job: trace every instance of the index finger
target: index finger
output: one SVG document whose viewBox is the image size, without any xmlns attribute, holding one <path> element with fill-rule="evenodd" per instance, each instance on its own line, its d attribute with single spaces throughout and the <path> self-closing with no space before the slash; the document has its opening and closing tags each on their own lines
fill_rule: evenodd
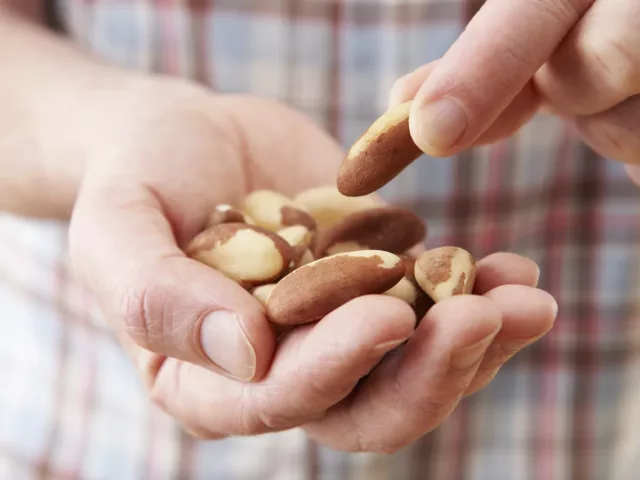
<svg viewBox="0 0 640 480">
<path fill-rule="evenodd" d="M 426 153 L 438 156 L 450 155 L 470 146 L 498 117 L 551 55 L 571 28 L 595 0 L 488 0 L 471 21 L 466 29 L 443 57 L 416 95 L 410 115 L 410 132 L 415 143 Z"/>
</svg>

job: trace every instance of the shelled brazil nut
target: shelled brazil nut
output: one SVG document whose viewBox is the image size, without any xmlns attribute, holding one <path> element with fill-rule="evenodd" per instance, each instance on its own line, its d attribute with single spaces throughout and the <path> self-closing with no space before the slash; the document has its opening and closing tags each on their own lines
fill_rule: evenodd
<svg viewBox="0 0 640 480">
<path fill-rule="evenodd" d="M 186 254 L 199 261 L 208 265 L 247 288 L 254 286 L 273 282 L 284 274 L 289 266 L 294 256 L 293 248 L 282 238 L 275 233 L 259 226 L 242 223 L 222 223 L 208 228 L 196 236 L 187 247 Z"/>
<path fill-rule="evenodd" d="M 399 257 L 388 252 L 377 250 L 363 250 L 338 254 L 328 257 L 321 258 L 298 268 L 279 281 L 268 297 L 266 304 L 266 313 L 269 320 L 276 324 L 287 325 L 299 325 L 316 321 L 347 302 L 360 296 L 371 294 L 381 294 L 390 289 L 405 276 L 405 265 Z"/>
<path fill-rule="evenodd" d="M 311 231 L 316 230 L 316 222 L 309 212 L 301 205 L 297 204 L 294 200 L 280 193 L 270 190 L 263 189 L 253 191 L 246 196 L 244 200 L 242 210 L 255 224 L 272 231 L 276 231 L 289 226 L 298 225 L 302 225 Z"/>
<path fill-rule="evenodd" d="M 423 153 L 411 138 L 409 127 L 409 117 L 412 101 L 407 101 L 391 108 L 374 121 L 348 151 L 339 169 L 337 177 L 337 188 L 344 196 L 357 197 L 373 193 L 388 183 L 399 174 Z"/>
<path fill-rule="evenodd" d="M 472 292 L 475 283 L 476 267 L 475 262 L 471 254 L 462 248 L 449 246 L 444 246 L 425 251 L 419 255 L 415 262 L 414 269 L 414 274 L 416 281 L 425 292 L 436 302 L 455 295 L 468 294 Z"/>
</svg>

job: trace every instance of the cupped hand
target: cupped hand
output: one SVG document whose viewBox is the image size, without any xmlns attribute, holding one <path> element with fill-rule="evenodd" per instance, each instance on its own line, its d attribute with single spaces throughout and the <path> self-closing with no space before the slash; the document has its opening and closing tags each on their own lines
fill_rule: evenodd
<svg viewBox="0 0 640 480">
<path fill-rule="evenodd" d="M 471 21 L 466 29 L 442 58 L 419 68 L 397 81 L 390 96 L 390 103 L 394 104 L 414 98 L 410 122 L 411 135 L 423 151 L 434 156 L 449 156 L 475 145 L 487 144 L 511 135 L 522 127 L 541 106 L 563 118 L 575 127 L 585 142 L 600 154 L 631 166 L 640 164 L 640 2 L 620 0 L 488 0 Z M 634 179 L 640 179 L 636 169 L 629 169 Z"/>
<path fill-rule="evenodd" d="M 349 451 L 391 451 L 404 445 L 442 423 L 463 396 L 483 388 L 510 356 L 548 331 L 555 319 L 556 305 L 551 296 L 536 288 L 538 269 L 530 260 L 503 252 L 479 260 L 475 294 L 448 299 L 434 306 L 417 328 L 412 308 L 394 297 L 373 295 L 350 301 L 315 324 L 294 328 L 278 343 L 259 303 L 244 289 L 216 271 L 185 256 L 182 248 L 200 231 L 216 203 L 237 203 L 252 189 L 267 188 L 290 194 L 315 185 L 332 184 L 344 153 L 332 139 L 301 114 L 276 103 L 249 97 L 213 95 L 205 90 L 173 80 L 155 80 L 129 90 L 116 99 L 97 96 L 89 101 L 83 131 L 77 132 L 87 156 L 86 171 L 71 220 L 70 253 L 78 278 L 91 289 L 103 313 L 138 367 L 151 397 L 193 434 L 206 438 L 257 434 L 298 427 L 326 445 Z"/>
</svg>

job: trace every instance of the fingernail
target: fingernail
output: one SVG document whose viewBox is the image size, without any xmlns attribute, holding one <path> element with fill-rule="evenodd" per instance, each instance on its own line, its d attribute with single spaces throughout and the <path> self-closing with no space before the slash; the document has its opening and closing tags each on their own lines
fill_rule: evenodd
<svg viewBox="0 0 640 480">
<path fill-rule="evenodd" d="M 495 332 L 488 337 L 472 345 L 460 349 L 454 353 L 451 359 L 451 366 L 456 369 L 463 370 L 469 368 L 481 359 L 486 350 L 493 340 Z"/>
<path fill-rule="evenodd" d="M 203 321 L 200 334 L 202 347 L 205 353 L 212 362 L 239 380 L 248 381 L 253 378 L 256 368 L 256 357 L 255 352 L 240 324 L 240 319 L 238 315 L 232 312 L 222 310 L 218 310 L 207 315 Z"/>
<path fill-rule="evenodd" d="M 468 127 L 468 118 L 466 113 L 460 104 L 454 100 L 446 97 L 433 103 L 428 103 L 419 108 L 417 118 L 417 127 L 419 136 L 430 146 L 437 151 L 444 151 L 454 146 L 462 136 Z"/>
</svg>

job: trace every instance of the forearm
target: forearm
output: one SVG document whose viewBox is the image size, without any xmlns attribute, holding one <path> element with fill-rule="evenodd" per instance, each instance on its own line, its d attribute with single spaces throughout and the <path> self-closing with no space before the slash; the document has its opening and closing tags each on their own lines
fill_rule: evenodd
<svg viewBox="0 0 640 480">
<path fill-rule="evenodd" d="M 84 134 L 83 127 L 85 112 L 92 91 L 117 89 L 125 74 L 113 67 L 104 65 L 82 52 L 70 42 L 26 20 L 8 12 L 0 0 L 0 101 L 0 204 L 0 211 L 8 211 L 22 215 L 67 218 L 74 200 L 84 168 L 83 164 L 86 153 L 81 146 L 86 143 L 73 140 Z"/>
</svg>

